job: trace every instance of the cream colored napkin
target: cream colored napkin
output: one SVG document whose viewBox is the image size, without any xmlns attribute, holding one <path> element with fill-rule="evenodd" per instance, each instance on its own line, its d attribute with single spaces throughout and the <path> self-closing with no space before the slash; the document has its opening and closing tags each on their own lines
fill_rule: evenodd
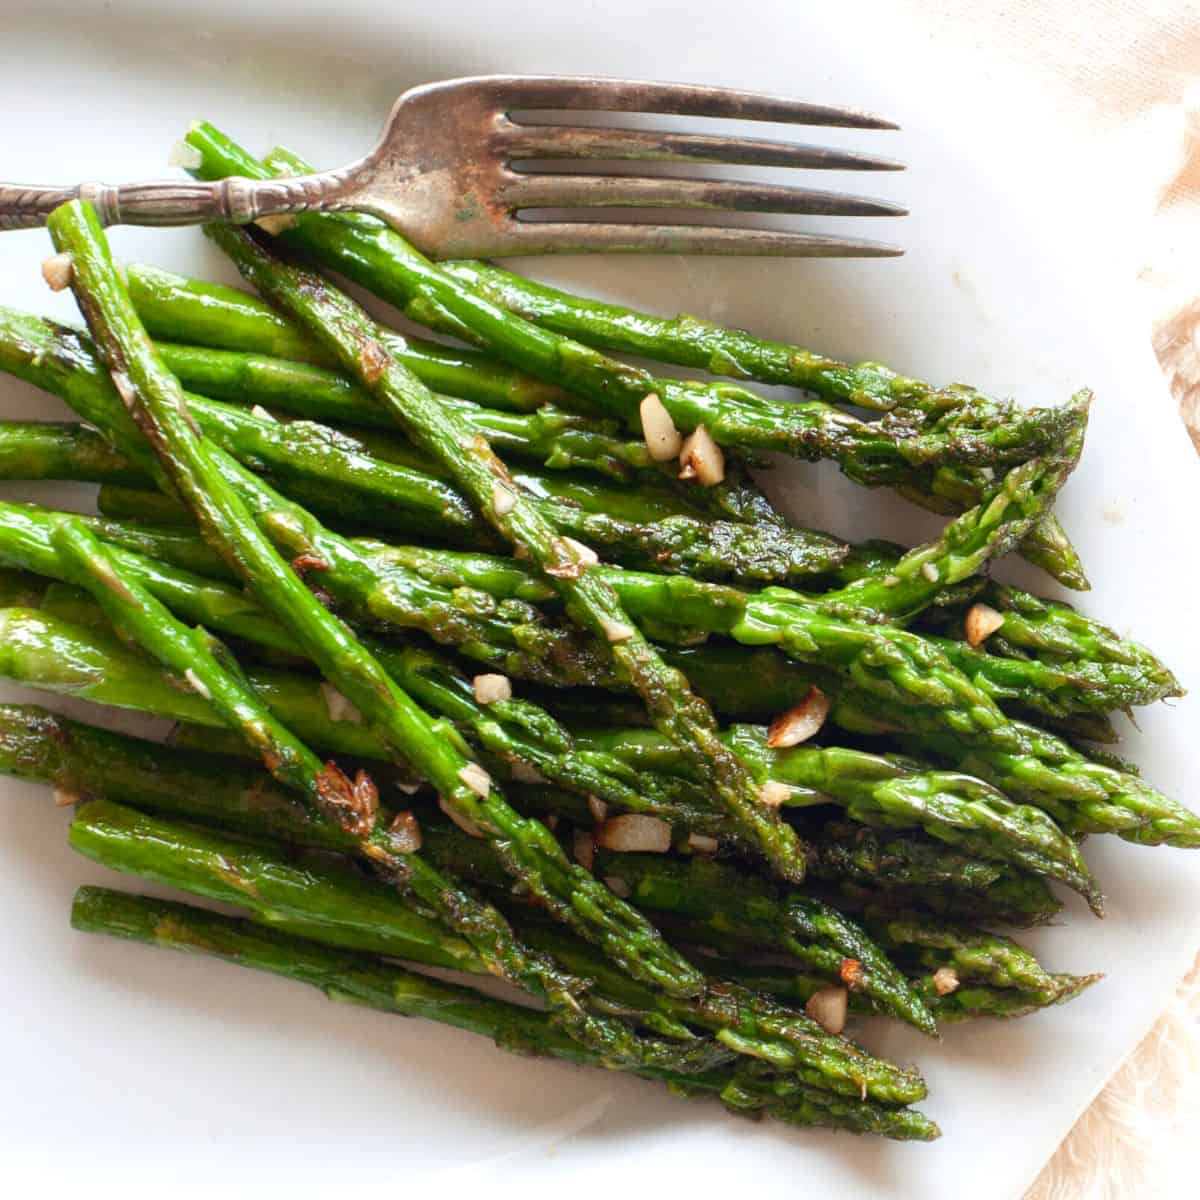
<svg viewBox="0 0 1200 1200">
<path fill-rule="evenodd" d="M 1081 159 L 1098 166 L 1115 212 L 1125 214 L 1116 237 L 1101 249 L 1125 262 L 1142 298 L 1146 338 L 1151 338 L 1187 431 L 1200 451 L 1200 0 L 1015 0 L 999 5 L 981 0 L 901 0 L 913 27 L 927 27 L 952 53 L 956 45 L 982 74 L 993 68 L 999 77 L 1013 78 L 1014 67 L 1045 91 Z M 1024 1200 L 1192 1200 L 1200 1189 L 1200 959 L 1173 1004 L 1077 1124 Z"/>
</svg>

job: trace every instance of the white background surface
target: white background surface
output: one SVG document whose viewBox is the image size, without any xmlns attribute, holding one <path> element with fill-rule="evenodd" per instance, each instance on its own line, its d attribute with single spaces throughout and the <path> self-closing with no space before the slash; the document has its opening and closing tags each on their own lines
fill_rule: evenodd
<svg viewBox="0 0 1200 1200">
<path fill-rule="evenodd" d="M 1200 686 L 1200 648 L 1193 628 L 1197 569 L 1187 532 L 1198 509 L 1197 467 L 1138 330 L 1128 322 L 1126 283 L 1105 249 L 1105 187 L 1084 186 L 1037 95 L 997 89 L 971 59 L 913 39 L 872 4 L 847 4 L 808 17 L 787 3 L 585 3 L 552 13 L 524 4 L 265 4 L 79 3 L 6 4 L 0 70 L 4 178 L 31 182 L 154 176 L 190 119 L 208 117 L 257 149 L 283 140 L 328 166 L 368 147 L 393 97 L 411 82 L 483 71 L 591 72 L 751 86 L 883 110 L 906 126 L 903 135 L 810 131 L 810 137 L 901 155 L 912 165 L 904 176 L 828 178 L 909 201 L 914 215 L 887 231 L 909 247 L 906 259 L 872 263 L 773 263 L 671 259 L 538 263 L 537 272 L 667 312 L 682 308 L 850 358 L 872 357 L 938 382 L 956 378 L 1047 403 L 1088 382 L 1098 394 L 1086 458 L 1059 505 L 1096 585 L 1084 607 L 1159 647 L 1189 685 Z M 612 1195 L 613 1185 L 715 1194 L 734 1185 L 763 1199 L 802 1191 L 842 1197 L 1016 1198 L 1120 1057 L 1145 1030 L 1196 945 L 1196 861 L 1181 853 L 1094 842 L 1087 852 L 1109 894 L 1110 917 L 1099 925 L 1072 903 L 1067 922 L 1032 939 L 1053 970 L 1109 971 L 1108 980 L 1071 1006 L 1016 1024 L 952 1029 L 941 1046 L 876 1025 L 864 1031 L 872 1048 L 921 1062 L 945 1136 L 936 1146 L 898 1146 L 750 1126 L 628 1079 L 511 1059 L 465 1035 L 329 1005 L 314 992 L 235 969 L 71 934 L 66 915 L 75 885 L 114 879 L 64 848 L 65 814 L 50 809 L 45 791 L 0 780 L 0 1183 L 68 1184 L 135 1197 L 168 1189 L 239 1195 L 269 1187 L 295 1195 L 380 1186 Z M 919 535 L 931 525 L 885 495 L 865 500 L 826 469 L 777 470 L 771 485 L 801 519 L 847 534 Z M 1147 712 L 1126 746 L 1163 789 L 1188 800 L 1197 703 Z M 69 299 L 46 294 L 36 270 L 48 242 L 35 232 L 0 237 L 0 302 L 72 317 Z M 118 254 L 209 275 L 226 274 L 195 231 L 115 233 Z M 2 415 L 60 415 L 53 402 L 0 379 Z"/>
</svg>

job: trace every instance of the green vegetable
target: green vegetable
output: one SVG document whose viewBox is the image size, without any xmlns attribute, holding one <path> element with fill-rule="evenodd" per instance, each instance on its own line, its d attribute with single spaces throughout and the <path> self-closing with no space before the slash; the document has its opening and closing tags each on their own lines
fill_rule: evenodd
<svg viewBox="0 0 1200 1200">
<path fill-rule="evenodd" d="M 256 919 L 278 930 L 341 947 L 424 961 L 420 956 L 436 934 L 411 907 L 391 890 L 343 870 L 314 862 L 292 865 L 279 851 L 247 844 L 140 813 L 109 801 L 93 801 L 81 807 L 72 822 L 70 838 L 73 848 L 107 866 L 249 909 Z M 844 1094 L 860 1094 L 865 1081 L 870 1096 L 888 1103 L 908 1103 L 925 1094 L 919 1076 L 871 1057 L 852 1043 L 823 1034 L 814 1023 L 798 1014 L 789 1014 L 795 1032 L 783 1042 L 737 1026 L 737 1011 L 727 1015 L 716 1045 L 696 1038 L 675 1022 L 675 1034 L 684 1038 L 675 1052 L 681 1064 L 702 1070 L 706 1060 L 724 1061 L 729 1056 L 721 1051 L 769 1056 L 776 1067 L 801 1070 L 805 1078 Z M 702 999 L 673 998 L 672 1005 L 689 1014 L 701 1007 Z M 458 968 L 483 973 L 484 965 L 469 956 L 459 957 Z M 643 1001 L 655 995 L 640 984 L 632 984 Z M 437 945 L 437 958 L 446 958 L 447 947 Z M 786 1037 L 787 1023 L 777 1022 Z"/>
<path fill-rule="evenodd" d="M 688 993 L 701 986 L 696 970 L 667 947 L 651 924 L 568 861 L 546 827 L 515 812 L 442 725 L 427 715 L 393 680 L 341 621 L 328 612 L 266 538 L 229 476 L 242 482 L 249 474 L 198 434 L 178 384 L 159 361 L 127 298 L 93 209 L 75 201 L 52 212 L 48 223 L 58 249 L 71 254 L 73 288 L 120 393 L 128 390 L 133 413 L 209 542 L 219 549 L 259 600 L 382 736 L 391 755 L 413 764 L 460 816 L 504 840 L 509 868 L 540 895 L 555 914 L 598 941 L 624 968 L 669 990 Z M 561 991 L 553 972 L 535 969 L 533 975 L 561 1004 L 574 1006 L 573 998 Z M 498 963 L 512 934 L 502 922 L 493 922 L 490 946 Z M 513 953 L 512 976 L 530 978 L 526 958 Z M 116 424 L 119 448 L 129 451 Z"/>
<path fill-rule="evenodd" d="M 81 888 L 71 909 L 74 928 L 187 952 L 216 956 L 237 964 L 273 973 L 318 987 L 332 999 L 408 1016 L 419 1016 L 489 1037 L 500 1047 L 521 1054 L 550 1056 L 581 1064 L 605 1066 L 612 1065 L 562 1034 L 546 1015 L 362 955 L 339 951 L 239 920 L 185 905 L 96 888 Z M 931 1140 L 940 1135 L 936 1126 L 916 1110 L 887 1108 L 874 1103 L 845 1099 L 791 1080 L 785 1094 L 754 1109 L 794 1125 L 820 1125 L 908 1140 Z M 701 1074 L 679 1075 L 646 1069 L 638 1072 L 687 1093 L 740 1097 L 744 1073 L 735 1068 L 717 1068 Z"/>
<path fill-rule="evenodd" d="M 1057 445 L 1078 419 L 1068 410 L 1012 410 L 982 429 L 963 422 L 952 430 L 913 431 L 912 424 L 864 423 L 821 401 L 776 403 L 733 384 L 702 384 L 663 380 L 513 316 L 429 262 L 386 225 L 306 214 L 299 217 L 284 236 L 287 242 L 402 307 L 411 318 L 473 341 L 515 366 L 583 398 L 590 405 L 623 421 L 632 431 L 640 429 L 639 404 L 648 393 L 657 393 L 678 428 L 689 432 L 702 423 L 719 445 L 750 450 L 781 450 L 810 459 L 835 458 L 849 475 L 863 483 L 899 483 L 917 471 L 948 462 L 1007 467 Z M 203 156 L 196 173 L 207 179 L 233 174 L 264 178 L 272 172 L 206 123 L 194 125 L 185 140 Z"/>
<path fill-rule="evenodd" d="M 616 673 L 639 693 L 658 729 L 711 770 L 713 791 L 743 833 L 783 878 L 803 878 L 803 854 L 793 830 L 759 800 L 758 789 L 744 765 L 720 741 L 714 716 L 680 673 L 667 665 L 637 627 L 630 623 L 612 584 L 598 571 L 591 570 L 596 555 L 587 547 L 559 535 L 537 507 L 521 494 L 505 466 L 488 445 L 439 402 L 403 365 L 388 355 L 373 321 L 349 298 L 312 273 L 277 258 L 249 233 L 220 225 L 207 230 L 247 279 L 324 341 L 342 363 L 406 431 L 409 437 L 448 472 L 489 522 L 519 551 L 524 551 L 561 598 L 569 617 L 605 649 Z"/>
</svg>

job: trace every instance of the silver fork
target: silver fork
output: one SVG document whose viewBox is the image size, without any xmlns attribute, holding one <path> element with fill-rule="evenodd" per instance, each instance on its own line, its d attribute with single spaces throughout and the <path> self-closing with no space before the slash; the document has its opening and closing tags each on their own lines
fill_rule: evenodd
<svg viewBox="0 0 1200 1200">
<path fill-rule="evenodd" d="M 376 149 L 344 169 L 263 181 L 231 177 L 215 182 L 176 180 L 119 185 L 87 183 L 65 188 L 0 184 L 0 229 L 40 226 L 55 206 L 78 195 L 92 201 L 105 224 L 180 225 L 217 220 L 248 223 L 264 217 L 310 211 L 359 211 L 379 216 L 435 259 L 566 252 L 638 252 L 813 256 L 879 256 L 903 253 L 895 247 L 867 240 L 734 226 L 523 217 L 528 210 L 671 209 L 850 216 L 901 216 L 907 211 L 896 204 L 842 193 L 767 183 L 615 173 L 594 174 L 514 169 L 525 160 L 618 160 L 709 163 L 848 170 L 898 170 L 899 162 L 854 152 L 757 138 L 543 123 L 514 119 L 513 112 L 572 110 L 666 114 L 878 130 L 897 129 L 893 123 L 871 114 L 736 89 L 591 77 L 496 75 L 455 79 L 414 87 L 396 100 Z"/>
</svg>

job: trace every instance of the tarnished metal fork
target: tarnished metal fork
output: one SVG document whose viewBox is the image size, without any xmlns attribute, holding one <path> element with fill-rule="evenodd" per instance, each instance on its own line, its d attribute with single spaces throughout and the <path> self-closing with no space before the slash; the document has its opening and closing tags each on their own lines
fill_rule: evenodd
<svg viewBox="0 0 1200 1200">
<path fill-rule="evenodd" d="M 455 79 L 411 88 L 395 102 L 378 145 L 363 158 L 339 170 L 268 180 L 230 178 L 215 182 L 177 180 L 118 185 L 87 183 L 67 188 L 0 184 L 0 229 L 39 226 L 59 203 L 79 195 L 93 202 L 105 224 L 178 225 L 220 220 L 248 223 L 264 217 L 309 211 L 360 211 L 381 217 L 433 258 L 614 251 L 743 255 L 876 256 L 901 253 L 898 248 L 861 239 L 736 226 L 566 219 L 563 215 L 615 208 L 669 210 L 899 217 L 907 210 L 888 202 L 812 188 L 706 178 L 516 169 L 525 160 L 587 160 L 718 164 L 875 171 L 902 167 L 893 160 L 847 151 L 766 139 L 654 130 L 540 123 L 512 116 L 542 110 L 647 113 L 880 130 L 896 129 L 895 124 L 871 114 L 736 89 L 591 77 L 497 75 Z M 531 210 L 557 210 L 548 220 L 527 216 Z"/>
</svg>

